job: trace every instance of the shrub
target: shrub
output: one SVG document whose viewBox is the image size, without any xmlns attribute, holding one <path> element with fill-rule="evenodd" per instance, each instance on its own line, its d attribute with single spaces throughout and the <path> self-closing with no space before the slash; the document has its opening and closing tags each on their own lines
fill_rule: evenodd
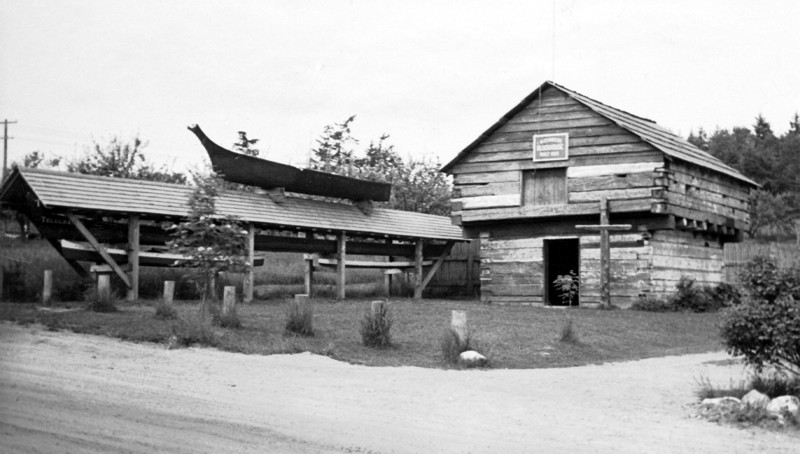
<svg viewBox="0 0 800 454">
<path fill-rule="evenodd" d="M 224 328 L 230 328 L 237 329 L 242 327 L 242 323 L 238 316 L 236 305 L 233 305 L 228 312 L 220 310 L 212 317 L 213 323 L 220 326 Z M 213 304 L 212 304 L 212 306 L 218 306 Z"/>
<path fill-rule="evenodd" d="M 88 311 L 97 312 L 116 312 L 117 310 L 115 303 L 119 299 L 112 291 L 106 296 L 100 295 L 96 287 L 91 287 L 84 293 L 84 300 L 88 303 L 87 308 Z"/>
<path fill-rule="evenodd" d="M 295 334 L 303 336 L 314 336 L 313 327 L 313 309 L 310 303 L 299 304 L 297 301 L 292 301 L 287 305 L 286 315 L 285 332 L 289 334 Z"/>
<path fill-rule="evenodd" d="M 800 300 L 800 270 L 797 266 L 783 270 L 779 269 L 773 261 L 766 257 L 758 256 L 749 261 L 740 275 L 740 280 L 746 292 L 752 296 L 769 302 L 773 302 L 783 295 L 792 297 Z"/>
<path fill-rule="evenodd" d="M 206 322 L 192 318 L 188 320 L 180 320 L 172 326 L 172 336 L 170 340 L 170 344 L 176 346 L 186 346 L 199 345 L 213 347 L 219 346 L 220 342 L 219 338 L 210 325 Z"/>
<path fill-rule="evenodd" d="M 385 348 L 391 346 L 391 337 L 390 330 L 393 322 L 386 304 L 381 304 L 378 311 L 367 310 L 361 320 L 360 332 L 363 344 L 368 347 Z"/>
<path fill-rule="evenodd" d="M 16 262 L 12 262 L 4 266 L 0 265 L 0 270 L 3 274 L 2 285 L 2 294 L 5 301 L 30 301 L 36 299 L 30 294 L 34 291 L 29 292 L 26 286 L 26 275 L 24 266 L 20 263 Z"/>
<path fill-rule="evenodd" d="M 674 311 L 673 307 L 668 299 L 658 297 L 654 295 L 646 294 L 648 295 L 639 295 L 638 299 L 631 305 L 631 309 L 634 310 L 652 312 L 669 312 Z"/>
<path fill-rule="evenodd" d="M 740 300 L 740 295 L 736 287 L 724 283 L 716 287 L 706 286 L 697 287 L 694 279 L 683 275 L 676 285 L 676 292 L 668 298 L 662 298 L 651 295 L 640 295 L 637 301 L 632 304 L 631 309 L 643 311 L 656 312 L 690 311 L 695 312 L 714 312 L 733 304 L 738 304 Z"/>
<path fill-rule="evenodd" d="M 172 304 L 167 304 L 164 300 L 160 299 L 155 302 L 155 313 L 154 318 L 161 320 L 172 320 L 177 318 L 177 312 L 176 308 Z"/>
<path fill-rule="evenodd" d="M 559 338 L 559 342 L 567 343 L 575 345 L 580 344 L 576 329 L 574 327 L 572 318 L 568 318 L 562 327 Z"/>
<path fill-rule="evenodd" d="M 741 303 L 730 307 L 725 312 L 721 328 L 723 339 L 729 353 L 736 355 L 744 355 L 745 361 L 759 372 L 766 365 L 771 365 L 790 373 L 800 376 L 800 301 L 797 297 L 800 269 L 778 270 L 773 263 L 759 256 L 749 263 L 741 276 L 748 294 Z"/>
</svg>

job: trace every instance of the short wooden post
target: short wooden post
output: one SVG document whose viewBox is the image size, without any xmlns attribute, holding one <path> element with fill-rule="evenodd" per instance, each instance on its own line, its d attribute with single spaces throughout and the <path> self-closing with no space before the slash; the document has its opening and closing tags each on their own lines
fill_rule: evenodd
<svg viewBox="0 0 800 454">
<path fill-rule="evenodd" d="M 109 301 L 111 297 L 110 272 L 97 272 L 97 287 L 98 297 L 100 301 Z"/>
<path fill-rule="evenodd" d="M 601 270 L 600 277 L 601 303 L 607 308 L 611 306 L 610 285 L 611 276 L 610 267 L 610 233 L 608 229 L 604 229 L 600 231 L 600 260 Z M 602 195 L 600 203 L 600 225 L 609 225 L 608 201 L 605 195 Z"/>
<path fill-rule="evenodd" d="M 253 224 L 249 222 L 248 226 L 247 245 L 247 261 L 249 264 L 248 270 L 245 277 L 244 288 L 244 293 L 243 300 L 245 303 L 249 303 L 253 301 L 254 293 L 254 277 L 255 243 L 255 228 Z"/>
<path fill-rule="evenodd" d="M 168 280 L 164 282 L 163 297 L 163 301 L 165 305 L 170 306 L 173 304 L 174 298 L 175 281 Z"/>
<path fill-rule="evenodd" d="M 378 300 L 376 301 L 372 301 L 371 304 L 371 311 L 374 317 L 381 313 L 384 307 L 385 303 L 386 302 Z"/>
<path fill-rule="evenodd" d="M 130 266 L 130 270 L 129 275 L 130 285 L 127 291 L 126 299 L 129 301 L 136 301 L 139 297 L 139 277 L 140 273 L 139 262 L 140 238 L 140 220 L 138 215 L 133 214 L 129 216 L 128 231 L 128 262 Z"/>
<path fill-rule="evenodd" d="M 52 270 L 44 270 L 43 288 L 42 293 L 42 303 L 48 305 L 51 303 L 52 295 Z"/>
<path fill-rule="evenodd" d="M 423 261 L 423 242 L 422 238 L 418 238 L 416 242 L 415 247 L 415 259 L 414 288 L 414 292 L 413 299 L 422 299 Z"/>
<path fill-rule="evenodd" d="M 468 332 L 466 311 L 452 311 L 451 325 L 451 329 L 457 334 L 459 342 L 462 345 L 466 343 Z"/>
<path fill-rule="evenodd" d="M 310 297 L 313 293 L 313 284 L 314 262 L 312 255 L 304 255 L 304 280 L 305 294 Z"/>
<path fill-rule="evenodd" d="M 468 252 L 466 266 L 466 276 L 467 294 L 471 296 L 474 294 L 474 257 L 475 259 L 474 251 L 475 249 L 472 243 L 467 247 Z"/>
<path fill-rule="evenodd" d="M 345 232 L 341 232 L 339 237 L 337 250 L 338 254 L 337 269 L 337 300 L 344 300 L 346 296 L 345 288 L 346 284 L 346 244 L 347 238 Z"/>
<path fill-rule="evenodd" d="M 225 286 L 223 295 L 222 318 L 233 315 L 235 313 L 236 291 L 236 286 Z"/>
</svg>

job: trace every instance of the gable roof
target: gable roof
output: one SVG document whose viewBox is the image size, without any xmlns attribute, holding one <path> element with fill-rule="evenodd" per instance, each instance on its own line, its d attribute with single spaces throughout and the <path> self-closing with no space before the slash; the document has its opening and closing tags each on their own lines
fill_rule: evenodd
<svg viewBox="0 0 800 454">
<path fill-rule="evenodd" d="M 248 192 L 224 190 L 215 203 L 220 215 L 233 215 L 244 221 L 266 226 L 283 226 L 304 229 L 314 229 L 392 237 L 459 240 L 463 239 L 460 227 L 452 225 L 449 217 L 387 209 L 375 208 L 368 216 L 354 205 L 288 196 L 279 204 L 266 196 Z M 188 215 L 188 201 L 194 187 L 165 183 L 59 172 L 39 169 L 16 168 L 0 188 L 0 202 L 19 202 L 21 184 L 26 184 L 44 208 L 57 209 L 88 210 L 107 213 L 136 213 L 153 217 L 183 217 Z"/>
<path fill-rule="evenodd" d="M 502 117 L 493 125 L 465 148 L 452 160 L 442 167 L 441 171 L 449 173 L 459 161 L 522 110 L 539 97 L 540 93 L 549 87 L 553 87 L 624 129 L 639 137 L 643 141 L 670 157 L 694 164 L 726 175 L 753 186 L 760 186 L 755 182 L 708 153 L 701 150 L 684 139 L 652 121 L 610 106 L 550 81 L 546 81 Z"/>
</svg>

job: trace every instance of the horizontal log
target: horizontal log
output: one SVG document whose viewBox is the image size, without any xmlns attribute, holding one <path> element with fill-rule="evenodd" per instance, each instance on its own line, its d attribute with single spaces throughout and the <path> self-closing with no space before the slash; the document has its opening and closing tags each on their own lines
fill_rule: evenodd
<svg viewBox="0 0 800 454">
<path fill-rule="evenodd" d="M 606 175 L 617 175 L 644 172 L 651 172 L 664 163 L 652 161 L 650 162 L 637 162 L 601 165 L 587 166 L 572 166 L 567 169 L 567 178 L 579 178 Z"/>
<path fill-rule="evenodd" d="M 397 261 L 389 262 L 367 261 L 345 260 L 345 268 L 358 268 L 381 269 L 409 269 L 414 268 L 416 262 L 410 261 Z M 334 267 L 338 267 L 338 259 L 332 258 L 305 258 L 308 260 L 313 260 L 315 266 Z M 430 266 L 434 263 L 431 260 L 423 261 L 423 266 Z"/>
<path fill-rule="evenodd" d="M 509 182 L 498 182 L 475 185 L 463 185 L 454 187 L 453 196 L 457 198 L 464 197 L 468 197 L 488 195 L 513 194 L 517 194 L 521 193 L 519 178 L 517 181 Z"/>
<path fill-rule="evenodd" d="M 650 188 L 655 186 L 654 181 L 656 173 L 652 172 L 640 172 L 621 175 L 605 175 L 574 178 L 568 178 L 568 190 L 570 193 L 583 192 L 587 192 L 603 190 L 612 190 L 642 188 Z"/>
<path fill-rule="evenodd" d="M 285 237 L 261 235 L 255 235 L 255 251 L 294 252 L 328 254 L 337 253 L 337 241 L 309 238 Z M 369 242 L 347 241 L 347 254 L 362 255 L 413 257 L 415 252 L 413 244 L 392 244 L 381 242 Z M 426 244 L 423 252 L 428 256 L 439 256 L 444 250 L 446 245 L 434 244 Z"/>
<path fill-rule="evenodd" d="M 519 183 L 520 179 L 519 169 L 515 169 L 510 171 L 506 171 L 488 172 L 484 171 L 480 173 L 460 173 L 455 171 L 455 169 L 451 172 L 455 175 L 454 184 L 458 185 L 467 184 L 503 182 L 515 182 Z"/>
<path fill-rule="evenodd" d="M 519 206 L 521 202 L 521 197 L 520 193 L 514 193 L 510 194 L 492 195 L 472 197 L 466 197 L 452 200 L 461 202 L 462 210 L 486 208 L 491 207 L 496 207 Z"/>
<path fill-rule="evenodd" d="M 551 121 L 549 118 L 545 118 L 541 121 L 534 121 L 522 123 L 507 123 L 497 129 L 497 133 L 520 132 L 527 132 L 536 134 L 543 130 L 548 130 L 559 129 L 567 132 L 573 128 L 604 126 L 613 125 L 613 122 L 603 117 L 597 116 L 583 116 L 582 118 L 576 119 Z"/>
<path fill-rule="evenodd" d="M 652 187 L 645 187 L 641 188 L 621 189 L 614 189 L 578 192 L 568 192 L 569 203 L 580 202 L 598 202 L 604 198 L 610 200 L 615 199 L 647 198 L 652 196 Z"/>
<path fill-rule="evenodd" d="M 573 215 L 583 215 L 599 213 L 599 206 L 595 203 L 575 203 L 573 204 L 545 205 L 541 206 L 525 206 L 513 208 L 496 208 L 466 211 L 461 214 L 463 222 L 470 222 L 496 220 L 505 220 L 544 217 L 557 217 Z M 609 202 L 610 212 L 626 212 L 649 211 L 652 204 L 652 199 L 635 199 L 631 200 L 613 200 Z"/>
</svg>

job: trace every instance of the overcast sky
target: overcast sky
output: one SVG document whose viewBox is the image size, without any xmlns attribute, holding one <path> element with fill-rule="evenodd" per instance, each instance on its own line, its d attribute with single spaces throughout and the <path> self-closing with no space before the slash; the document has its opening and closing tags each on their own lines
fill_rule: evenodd
<svg viewBox="0 0 800 454">
<path fill-rule="evenodd" d="M 325 125 L 358 115 L 353 132 L 363 145 L 387 132 L 400 154 L 449 160 L 544 80 L 554 81 L 600 101 L 650 119 L 684 136 L 693 128 L 750 126 L 761 112 L 777 132 L 784 133 L 793 114 L 800 109 L 800 3 L 796 1 L 592 1 L 588 0 L 504 1 L 140 1 L 66 1 L 2 0 L 0 18 L 0 117 L 19 122 L 9 126 L 11 162 L 34 150 L 71 157 L 95 140 L 104 141 L 116 134 L 127 139 L 137 133 L 150 143 L 145 152 L 153 161 L 196 167 L 206 153 L 185 126 L 197 122 L 215 142 L 230 147 L 240 129 L 261 140 L 262 157 L 299 165 Z"/>
</svg>

